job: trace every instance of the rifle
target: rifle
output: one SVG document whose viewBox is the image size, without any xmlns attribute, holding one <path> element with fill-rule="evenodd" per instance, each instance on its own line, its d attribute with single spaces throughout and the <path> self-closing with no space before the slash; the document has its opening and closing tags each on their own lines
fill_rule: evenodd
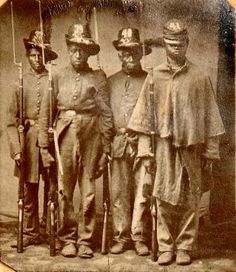
<svg viewBox="0 0 236 272">
<path fill-rule="evenodd" d="M 108 223 L 108 219 L 110 206 L 110 202 L 109 185 L 109 171 L 109 163 L 108 163 L 104 170 L 103 175 L 103 206 L 104 210 L 103 223 L 102 239 L 101 252 L 102 254 L 106 254 L 108 253 L 107 248 L 107 237 Z"/>
<path fill-rule="evenodd" d="M 150 75 L 149 88 L 150 111 L 151 127 L 151 151 L 154 155 L 154 159 L 155 157 L 155 149 L 156 145 L 155 140 L 155 116 L 154 109 L 155 111 L 154 92 L 153 72 L 153 68 L 151 68 L 149 75 Z M 150 207 L 152 219 L 152 251 L 151 258 L 153 262 L 157 261 L 157 211 L 156 200 L 154 196 L 152 194 L 151 199 L 151 203 Z M 152 171 L 152 184 L 154 184 L 155 178 L 155 171 Z"/>
<path fill-rule="evenodd" d="M 55 239 L 55 213 L 57 189 L 57 179 L 56 172 L 57 172 L 53 164 L 47 170 L 47 179 L 49 183 L 48 209 L 48 214 L 49 214 L 48 218 L 49 222 L 49 231 L 50 239 L 49 243 L 50 247 L 50 256 L 55 256 L 56 254 Z M 55 156 L 55 150 L 53 144 L 54 135 L 53 122 L 53 97 L 52 92 L 53 88 L 52 79 L 52 74 L 51 67 L 52 65 L 49 61 L 48 66 L 48 80 L 49 86 L 48 90 L 49 94 L 49 127 L 48 131 L 49 143 L 49 152 L 54 158 Z M 44 40 L 43 23 L 41 7 L 41 2 L 42 1 L 38 0 L 39 6 L 40 28 L 42 35 L 42 57 L 44 66 L 46 64 L 44 50 Z"/>
<path fill-rule="evenodd" d="M 55 256 L 56 254 L 55 241 L 55 224 L 55 213 L 57 190 L 57 179 L 55 165 L 51 165 L 49 169 L 48 168 L 49 186 L 49 200 L 48 205 L 49 211 L 50 217 L 49 215 L 50 237 L 50 256 Z M 52 104 L 53 100 L 52 93 L 53 88 L 52 87 L 52 77 L 51 68 L 51 64 L 50 62 L 48 67 L 49 75 L 49 127 L 48 131 L 50 143 L 49 147 L 49 151 L 52 156 L 55 157 L 55 151 L 53 143 L 53 136 L 54 132 L 53 127 L 53 121 Z"/>
<path fill-rule="evenodd" d="M 15 39 L 14 28 L 14 19 L 13 8 L 13 4 L 11 1 L 11 13 L 12 31 L 13 53 L 14 63 L 17 67 L 18 69 L 19 85 L 19 122 L 18 129 L 21 151 L 21 158 L 19 167 L 20 171 L 19 181 L 18 194 L 18 223 L 17 246 L 17 252 L 22 254 L 23 250 L 23 227 L 24 205 L 24 190 L 25 168 L 24 162 L 25 156 L 25 140 L 24 129 L 25 131 L 24 124 L 24 103 L 23 80 L 23 74 L 22 63 L 16 61 Z"/>
</svg>

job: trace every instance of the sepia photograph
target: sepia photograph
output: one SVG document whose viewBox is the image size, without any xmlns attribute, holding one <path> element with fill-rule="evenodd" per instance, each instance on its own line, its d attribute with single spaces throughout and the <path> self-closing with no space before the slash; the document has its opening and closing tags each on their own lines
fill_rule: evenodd
<svg viewBox="0 0 236 272">
<path fill-rule="evenodd" d="M 235 162 L 235 57 L 236 1 L 231 0 L 0 0 L 0 272 L 12 271 L 23 272 L 222 272 L 236 272 L 236 195 Z"/>
</svg>

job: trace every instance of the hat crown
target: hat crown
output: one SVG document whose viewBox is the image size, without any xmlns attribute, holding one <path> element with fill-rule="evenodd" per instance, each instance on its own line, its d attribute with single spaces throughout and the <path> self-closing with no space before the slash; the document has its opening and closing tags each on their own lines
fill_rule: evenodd
<svg viewBox="0 0 236 272">
<path fill-rule="evenodd" d="M 164 25 L 163 34 L 166 35 L 186 35 L 187 33 L 187 28 L 183 21 L 182 21 L 178 19 L 171 19 Z"/>
<path fill-rule="evenodd" d="M 91 39 L 91 33 L 88 24 L 84 24 L 76 23 L 69 27 L 68 34 L 68 38 L 71 39 L 79 39 L 84 38 Z"/>
<path fill-rule="evenodd" d="M 33 44 L 37 46 L 38 44 L 38 46 L 42 46 L 44 44 L 45 46 L 45 34 L 38 30 L 32 30 L 29 36 L 29 38 L 28 42 Z"/>
<path fill-rule="evenodd" d="M 119 43 L 140 43 L 140 38 L 138 29 L 132 28 L 124 28 L 119 31 L 118 36 Z"/>
</svg>

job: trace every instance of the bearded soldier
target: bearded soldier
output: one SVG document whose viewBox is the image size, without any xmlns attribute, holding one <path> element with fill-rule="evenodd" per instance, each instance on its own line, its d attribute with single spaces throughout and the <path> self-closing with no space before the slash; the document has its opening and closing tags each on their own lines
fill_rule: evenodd
<svg viewBox="0 0 236 272">
<path fill-rule="evenodd" d="M 132 28 L 122 28 L 118 34 L 118 40 L 113 41 L 113 44 L 118 51 L 118 56 L 122 64 L 122 69 L 113 75 L 109 77 L 109 83 L 111 94 L 111 105 L 114 118 L 115 134 L 112 145 L 112 159 L 111 168 L 112 178 L 111 189 L 113 226 L 114 244 L 110 249 L 111 253 L 116 254 L 124 252 L 127 248 L 130 237 L 130 233 L 134 244 L 136 253 L 143 256 L 149 254 L 148 248 L 146 244 L 146 238 L 148 215 L 148 211 L 147 198 L 143 197 L 142 192 L 142 179 L 140 176 L 140 167 L 138 164 L 135 170 L 134 162 L 137 161 L 136 153 L 137 149 L 137 134 L 131 133 L 127 130 L 127 125 L 147 74 L 142 68 L 140 62 L 144 53 L 146 55 L 151 53 L 151 48 L 142 44 L 139 37 L 139 30 Z M 134 194 L 134 206 L 131 202 L 133 192 Z"/>
<path fill-rule="evenodd" d="M 78 23 L 71 26 L 65 36 L 70 61 L 69 65 L 61 70 L 55 77 L 54 83 L 52 108 L 54 113 L 55 135 L 57 135 L 56 143 L 60 149 L 57 152 L 58 167 L 61 160 L 61 167 L 64 171 L 59 171 L 58 185 L 59 199 L 59 224 L 58 235 L 63 247 L 61 252 L 64 257 L 74 257 L 77 253 L 77 242 L 79 257 L 86 258 L 90 258 L 94 255 L 91 248 L 95 225 L 95 180 L 101 173 L 106 164 L 108 155 L 110 152 L 110 144 L 112 133 L 112 113 L 110 108 L 108 87 L 106 76 L 102 70 L 92 70 L 87 63 L 89 56 L 98 54 L 100 47 L 92 39 L 88 25 Z M 48 130 L 50 98 L 46 93 L 42 102 L 42 106 L 40 116 L 40 136 L 39 143 L 43 157 L 43 161 L 46 168 L 53 160 L 48 151 L 49 140 L 48 139 Z M 80 187 L 82 207 L 82 214 L 81 231 L 78 238 L 78 228 L 73 203 L 73 195 L 77 180 Z"/>
<path fill-rule="evenodd" d="M 38 139 L 38 121 L 40 108 L 43 95 L 48 89 L 48 72 L 45 68 L 42 57 L 42 48 L 44 45 L 45 61 L 46 62 L 53 60 L 57 58 L 57 54 L 52 50 L 48 44 L 43 43 L 42 33 L 37 30 L 33 30 L 30 34 L 29 39 L 24 39 L 24 43 L 26 50 L 26 56 L 28 59 L 30 67 L 24 75 L 23 73 L 23 90 L 24 94 L 23 101 L 24 106 L 23 110 L 25 123 L 24 124 L 25 141 L 24 154 L 25 167 L 24 172 L 25 172 L 24 199 L 24 225 L 23 229 L 24 233 L 23 246 L 25 247 L 34 244 L 40 243 L 39 236 L 38 196 L 39 182 L 40 174 L 42 174 L 44 180 L 46 180 L 46 173 L 43 167 L 39 149 L 37 145 Z M 16 86 L 11 94 L 7 119 L 7 130 L 10 148 L 11 157 L 16 161 L 16 174 L 18 175 L 20 162 L 22 164 L 22 156 L 18 130 L 20 110 L 19 90 Z"/>
<path fill-rule="evenodd" d="M 128 127 L 143 134 L 140 138 L 141 143 L 139 153 L 144 159 L 146 167 L 149 168 L 152 155 L 150 151 L 150 138 L 149 134 L 151 129 L 150 110 L 149 91 L 150 79 L 154 85 L 154 107 L 156 143 L 155 153 L 156 169 L 153 194 L 156 198 L 157 210 L 157 238 L 160 251 L 158 261 L 159 265 L 166 265 L 172 262 L 176 250 L 176 264 L 185 265 L 191 263 L 191 255 L 198 230 L 198 213 L 201 190 L 204 186 L 204 173 L 209 173 L 209 178 L 214 159 L 219 161 L 219 135 L 224 133 L 223 123 L 216 102 L 216 98 L 209 77 L 204 74 L 201 69 L 186 58 L 186 53 L 189 42 L 187 28 L 181 20 L 172 19 L 165 24 L 163 32 L 164 45 L 168 61 L 153 69 L 153 75 L 148 76 L 136 105 Z"/>
</svg>

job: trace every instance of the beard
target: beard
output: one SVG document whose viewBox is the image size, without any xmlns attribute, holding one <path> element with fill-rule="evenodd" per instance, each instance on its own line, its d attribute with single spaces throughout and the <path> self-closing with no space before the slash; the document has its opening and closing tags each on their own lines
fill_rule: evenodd
<svg viewBox="0 0 236 272">
<path fill-rule="evenodd" d="M 140 71 L 141 67 L 141 66 L 140 62 L 135 63 L 125 62 L 123 64 L 122 62 L 122 67 L 123 71 L 124 71 L 129 74 L 129 73 L 133 74 L 131 73 L 137 73 L 135 72 Z"/>
</svg>

